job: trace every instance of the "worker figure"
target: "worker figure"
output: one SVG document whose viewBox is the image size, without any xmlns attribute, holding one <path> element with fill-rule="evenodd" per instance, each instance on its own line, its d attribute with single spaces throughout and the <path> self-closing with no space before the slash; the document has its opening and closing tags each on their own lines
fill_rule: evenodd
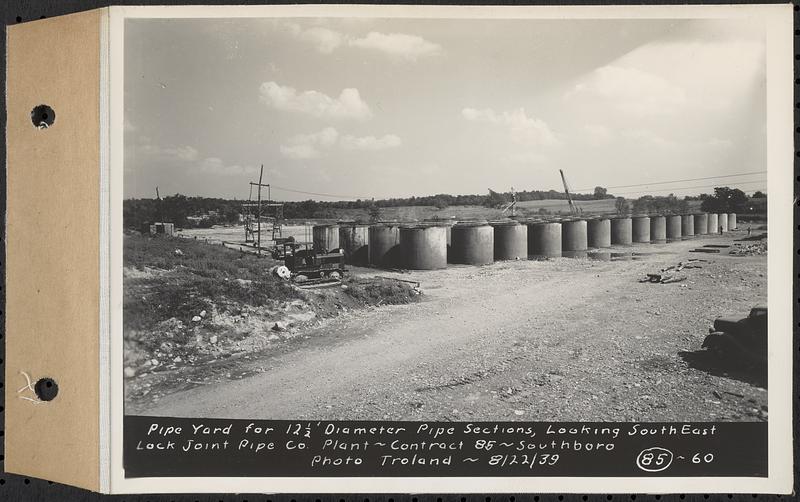
<svg viewBox="0 0 800 502">
<path fill-rule="evenodd" d="M 751 225 L 748 225 L 747 232 L 748 238 L 751 234 Z"/>
<path fill-rule="evenodd" d="M 723 234 L 723 228 L 721 225 L 719 228 L 719 232 L 717 233 L 722 234 Z"/>
</svg>

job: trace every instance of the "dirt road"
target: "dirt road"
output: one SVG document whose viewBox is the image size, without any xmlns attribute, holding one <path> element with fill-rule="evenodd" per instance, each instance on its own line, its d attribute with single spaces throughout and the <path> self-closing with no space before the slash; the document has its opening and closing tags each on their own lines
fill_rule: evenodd
<svg viewBox="0 0 800 502">
<path fill-rule="evenodd" d="M 747 313 L 754 304 L 766 304 L 767 284 L 766 255 L 746 257 L 690 254 L 688 250 L 706 243 L 730 244 L 737 233 L 671 244 L 634 247 L 635 259 L 603 262 L 587 259 L 505 262 L 483 267 L 451 267 L 446 270 L 403 274 L 402 278 L 420 280 L 426 300 L 418 304 L 382 307 L 344 315 L 297 337 L 286 351 L 243 363 L 264 368 L 263 372 L 241 380 L 202 386 L 164 397 L 157 405 L 128 411 L 151 415 L 234 418 L 306 419 L 477 420 L 765 420 L 767 415 L 765 382 L 746 376 L 730 377 L 715 369 L 698 367 L 691 354 L 698 350 L 714 318 L 725 313 Z M 686 281 L 670 284 L 639 283 L 644 274 L 692 258 L 708 260 L 698 268 L 685 270 Z"/>
</svg>

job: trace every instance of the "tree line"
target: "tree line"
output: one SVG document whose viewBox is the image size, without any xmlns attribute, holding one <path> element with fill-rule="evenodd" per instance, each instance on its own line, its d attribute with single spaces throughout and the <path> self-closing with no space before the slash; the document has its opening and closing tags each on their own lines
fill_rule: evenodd
<svg viewBox="0 0 800 502">
<path fill-rule="evenodd" d="M 158 199 L 128 199 L 123 202 L 124 225 L 129 228 L 140 229 L 144 223 L 171 222 L 180 228 L 205 227 L 220 224 L 234 224 L 240 221 L 243 201 L 218 198 L 194 197 L 178 194 Z M 512 201 L 512 192 L 501 193 L 490 190 L 488 195 L 461 195 L 439 194 L 429 196 L 372 200 L 359 199 L 352 201 L 318 201 L 312 200 L 283 202 L 284 219 L 334 219 L 339 217 L 339 211 L 343 209 L 364 209 L 371 215 L 378 214 L 381 208 L 404 206 L 431 206 L 443 209 L 452 206 L 469 206 L 500 207 Z M 632 202 L 622 197 L 615 197 L 602 187 L 596 187 L 593 194 L 570 194 L 574 200 L 616 199 L 615 206 L 619 214 L 638 213 L 668 214 L 687 212 L 689 200 L 701 200 L 701 210 L 708 212 L 766 213 L 766 195 L 758 191 L 750 198 L 740 190 L 723 187 L 715 188 L 714 193 L 680 199 L 674 195 L 662 196 L 642 196 Z M 554 190 L 527 190 L 514 193 L 518 202 L 534 200 L 566 200 L 566 193 Z M 269 214 L 265 207 L 262 214 Z"/>
</svg>

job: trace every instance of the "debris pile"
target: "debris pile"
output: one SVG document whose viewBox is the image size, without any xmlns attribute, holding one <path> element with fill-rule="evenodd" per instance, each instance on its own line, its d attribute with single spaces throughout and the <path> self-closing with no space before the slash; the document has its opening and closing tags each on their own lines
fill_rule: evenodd
<svg viewBox="0 0 800 502">
<path fill-rule="evenodd" d="M 638 282 L 643 283 L 654 283 L 665 284 L 681 282 L 687 279 L 681 273 L 683 270 L 688 269 L 703 268 L 699 263 L 707 260 L 691 259 L 686 262 L 679 262 L 677 265 L 664 268 L 656 273 L 647 273 L 645 277 Z"/>
<path fill-rule="evenodd" d="M 749 244 L 742 244 L 736 243 L 729 253 L 730 255 L 739 256 L 748 256 L 759 255 L 763 254 L 767 252 L 767 243 L 765 240 L 763 240 Z"/>
</svg>

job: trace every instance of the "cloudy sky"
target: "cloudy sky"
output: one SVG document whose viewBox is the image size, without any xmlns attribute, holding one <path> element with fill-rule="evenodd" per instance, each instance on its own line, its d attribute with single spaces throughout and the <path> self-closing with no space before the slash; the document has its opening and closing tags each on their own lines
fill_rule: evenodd
<svg viewBox="0 0 800 502">
<path fill-rule="evenodd" d="M 574 190 L 607 185 L 612 193 L 635 197 L 647 192 L 658 195 L 708 192 L 721 183 L 751 191 L 765 188 L 765 174 L 631 187 L 623 186 L 766 171 L 765 63 L 763 29 L 741 20 L 552 20 L 284 19 L 200 19 L 170 20 L 128 19 L 125 26 L 125 197 L 153 197 L 157 185 L 161 193 L 246 198 L 262 164 L 275 199 L 387 198 L 440 193 L 466 194 L 525 189 L 562 189 L 558 169 L 563 169 Z"/>
</svg>

